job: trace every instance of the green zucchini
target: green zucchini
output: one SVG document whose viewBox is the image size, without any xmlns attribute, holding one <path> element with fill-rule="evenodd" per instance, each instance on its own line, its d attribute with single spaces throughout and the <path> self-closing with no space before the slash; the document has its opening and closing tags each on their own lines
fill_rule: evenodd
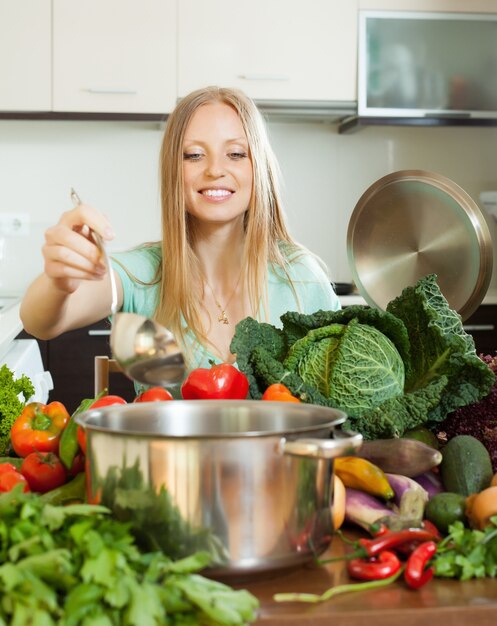
<svg viewBox="0 0 497 626">
<path fill-rule="evenodd" d="M 457 435 L 448 441 L 442 450 L 442 461 L 440 465 L 440 474 L 446 491 L 468 496 L 481 491 L 489 486 L 493 475 L 491 459 L 488 450 L 478 439 L 469 435 Z"/>
</svg>

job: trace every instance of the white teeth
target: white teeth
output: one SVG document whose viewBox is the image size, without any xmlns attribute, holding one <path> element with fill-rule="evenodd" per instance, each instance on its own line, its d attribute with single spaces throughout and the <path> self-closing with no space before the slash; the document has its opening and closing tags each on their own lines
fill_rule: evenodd
<svg viewBox="0 0 497 626">
<path fill-rule="evenodd" d="M 212 197 L 222 197 L 231 195 L 231 191 L 224 189 L 207 189 L 202 191 L 202 194 L 205 195 Z"/>
</svg>

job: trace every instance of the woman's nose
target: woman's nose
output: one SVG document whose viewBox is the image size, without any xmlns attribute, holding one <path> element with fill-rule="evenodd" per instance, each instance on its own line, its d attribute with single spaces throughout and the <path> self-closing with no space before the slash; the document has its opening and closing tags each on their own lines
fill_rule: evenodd
<svg viewBox="0 0 497 626">
<path fill-rule="evenodd" d="M 207 159 L 206 165 L 206 169 L 205 174 L 210 177 L 215 178 L 219 177 L 224 176 L 225 171 L 222 162 L 221 158 L 216 157 L 212 156 Z"/>
</svg>

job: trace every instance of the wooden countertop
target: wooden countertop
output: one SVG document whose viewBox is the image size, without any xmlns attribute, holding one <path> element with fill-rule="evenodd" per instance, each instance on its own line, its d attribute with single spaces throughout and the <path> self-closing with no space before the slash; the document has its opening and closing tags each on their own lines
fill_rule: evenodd
<svg viewBox="0 0 497 626">
<path fill-rule="evenodd" d="M 246 588 L 257 597 L 261 604 L 258 626 L 464 626 L 495 626 L 497 622 L 497 579 L 485 579 L 462 582 L 453 580 L 435 579 L 419 590 L 409 590 L 401 578 L 393 584 L 383 588 L 342 594 L 320 604 L 278 603 L 273 600 L 274 593 L 291 592 L 322 593 L 332 586 L 353 582 L 347 575 L 344 562 L 336 562 L 332 564 L 319 566 L 312 564 L 262 580 L 236 586 Z M 334 538 L 330 548 L 321 558 L 344 554 L 344 543 L 338 538 Z"/>
</svg>

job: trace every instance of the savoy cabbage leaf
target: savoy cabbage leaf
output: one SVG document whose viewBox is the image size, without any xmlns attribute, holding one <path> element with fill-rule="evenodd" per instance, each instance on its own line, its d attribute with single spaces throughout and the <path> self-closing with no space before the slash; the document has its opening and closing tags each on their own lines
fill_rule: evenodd
<svg viewBox="0 0 497 626">
<path fill-rule="evenodd" d="M 434 274 L 421 279 L 389 304 L 386 311 L 362 306 L 352 306 L 340 311 L 319 311 L 311 316 L 289 311 L 282 316 L 283 330 L 247 318 L 237 325 L 230 351 L 237 353 L 238 367 L 249 377 L 251 398 L 260 398 L 269 384 L 281 382 L 303 401 L 341 409 L 348 414 L 348 424 L 368 438 L 400 436 L 411 427 L 440 421 L 455 408 L 478 401 L 489 393 L 496 379 L 492 371 L 477 355 L 472 338 L 464 331 L 460 316 L 451 309 L 440 291 Z"/>
<path fill-rule="evenodd" d="M 404 289 L 401 295 L 388 304 L 387 310 L 399 319 L 403 321 L 408 331 L 411 347 L 410 375 L 406 382 L 406 392 L 425 388 L 431 381 L 446 375 L 448 381 L 439 402 L 429 410 L 426 421 L 431 423 L 443 420 L 447 414 L 459 407 L 476 402 L 489 393 L 495 381 L 495 376 L 491 369 L 477 356 L 473 338 L 464 331 L 461 318 L 458 313 L 451 309 L 438 286 L 435 275 L 431 274 L 420 280 L 415 286 Z"/>
</svg>

